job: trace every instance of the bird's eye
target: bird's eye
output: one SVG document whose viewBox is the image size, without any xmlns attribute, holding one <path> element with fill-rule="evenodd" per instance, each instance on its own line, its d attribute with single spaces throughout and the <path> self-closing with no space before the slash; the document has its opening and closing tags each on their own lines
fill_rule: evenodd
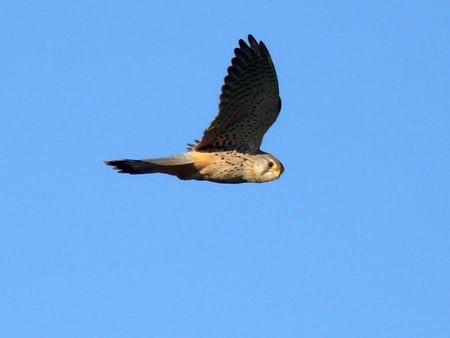
<svg viewBox="0 0 450 338">
<path fill-rule="evenodd" d="M 271 161 L 268 162 L 268 166 L 269 168 L 273 167 L 274 163 Z"/>
</svg>

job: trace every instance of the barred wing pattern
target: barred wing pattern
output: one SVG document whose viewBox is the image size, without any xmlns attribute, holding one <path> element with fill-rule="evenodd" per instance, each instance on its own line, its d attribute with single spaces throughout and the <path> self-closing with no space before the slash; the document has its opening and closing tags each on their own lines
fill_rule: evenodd
<svg viewBox="0 0 450 338">
<path fill-rule="evenodd" d="M 239 39 L 239 48 L 234 49 L 235 55 L 232 60 L 232 65 L 228 68 L 220 98 L 219 113 L 206 130 L 200 142 L 193 147 L 197 151 L 224 150 L 235 150 L 246 153 L 254 154 L 260 152 L 260 147 L 264 134 L 275 121 L 281 109 L 281 101 L 279 97 L 279 91 L 277 78 L 274 66 L 268 50 L 262 41 L 258 43 L 253 36 L 248 35 L 249 44 Z"/>
</svg>

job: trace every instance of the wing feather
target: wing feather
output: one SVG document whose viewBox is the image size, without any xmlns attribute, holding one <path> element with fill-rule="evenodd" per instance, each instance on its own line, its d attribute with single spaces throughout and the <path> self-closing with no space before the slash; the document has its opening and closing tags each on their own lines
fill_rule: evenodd
<svg viewBox="0 0 450 338">
<path fill-rule="evenodd" d="M 205 131 L 201 140 L 194 148 L 198 151 L 214 149 L 219 150 L 236 150 L 249 153 L 258 153 L 264 134 L 275 121 L 281 108 L 281 101 L 279 97 L 279 91 L 277 78 L 274 66 L 268 50 L 262 41 L 258 43 L 253 36 L 248 35 L 249 44 L 239 39 L 239 47 L 234 50 L 235 55 L 225 77 L 220 96 L 219 113 Z"/>
</svg>

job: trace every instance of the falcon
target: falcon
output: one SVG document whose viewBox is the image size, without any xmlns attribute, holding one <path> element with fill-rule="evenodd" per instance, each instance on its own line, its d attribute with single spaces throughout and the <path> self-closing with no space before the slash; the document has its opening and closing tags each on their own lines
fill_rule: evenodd
<svg viewBox="0 0 450 338">
<path fill-rule="evenodd" d="M 189 144 L 186 153 L 166 157 L 137 160 L 128 159 L 105 161 L 105 164 L 111 166 L 120 173 L 135 174 L 162 173 L 176 176 L 183 180 L 204 180 L 219 183 L 259 183 L 271 181 L 280 177 L 284 170 L 282 163 L 271 154 L 261 151 L 260 147 L 265 133 L 278 117 L 281 107 L 281 102 L 276 72 L 268 50 L 262 40 L 258 43 L 253 36 L 249 35 L 247 44 L 243 39 L 239 40 L 239 47 L 234 50 L 234 56 L 227 71 L 221 91 L 218 114 L 205 131 L 202 138 L 194 144 Z"/>
</svg>

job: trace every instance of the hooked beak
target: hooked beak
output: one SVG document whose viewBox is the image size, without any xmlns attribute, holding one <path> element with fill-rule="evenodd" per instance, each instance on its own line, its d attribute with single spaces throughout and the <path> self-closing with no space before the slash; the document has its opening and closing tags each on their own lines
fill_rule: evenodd
<svg viewBox="0 0 450 338">
<path fill-rule="evenodd" d="M 277 175 L 279 178 L 284 171 L 284 167 L 282 163 L 280 162 L 279 161 L 280 165 L 276 170 L 276 172 L 279 174 Z"/>
</svg>

